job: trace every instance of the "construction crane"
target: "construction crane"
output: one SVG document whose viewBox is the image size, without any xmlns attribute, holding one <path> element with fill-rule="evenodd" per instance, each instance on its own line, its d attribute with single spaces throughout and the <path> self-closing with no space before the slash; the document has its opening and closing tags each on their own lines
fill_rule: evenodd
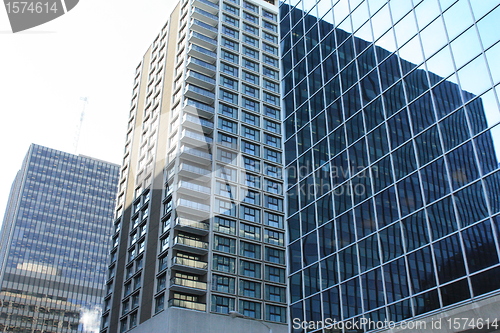
<svg viewBox="0 0 500 333">
<path fill-rule="evenodd" d="M 77 154 L 79 143 L 80 138 L 80 134 L 84 118 L 86 106 L 88 103 L 88 98 L 86 97 L 80 97 L 80 102 L 81 100 L 83 105 L 76 131 L 74 139 L 73 147 L 74 149 L 74 154 Z"/>
</svg>

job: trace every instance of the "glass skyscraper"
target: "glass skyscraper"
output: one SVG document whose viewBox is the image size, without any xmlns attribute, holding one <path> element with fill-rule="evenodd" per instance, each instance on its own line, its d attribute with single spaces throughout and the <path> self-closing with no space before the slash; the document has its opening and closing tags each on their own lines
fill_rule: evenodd
<svg viewBox="0 0 500 333">
<path fill-rule="evenodd" d="M 109 241 L 112 230 L 112 221 L 118 178 L 118 166 L 107 162 L 84 156 L 79 156 L 32 144 L 13 184 L 1 232 L 0 255 L 0 332 L 80 332 L 91 327 L 82 325 L 82 315 L 98 311 L 94 308 L 101 305 L 108 259 Z"/>
<path fill-rule="evenodd" d="M 461 312 L 462 317 L 486 319 L 498 314 L 499 275 L 500 173 L 498 169 L 500 68 L 500 35 L 497 28 L 500 17 L 499 1 L 439 0 L 320 0 L 289 0 L 280 4 L 280 15 L 285 154 L 289 276 L 290 326 L 293 332 L 304 331 L 292 322 L 319 321 L 329 318 L 339 321 L 368 319 L 375 322 L 387 320 L 397 322 L 440 313 L 446 318 Z M 316 327 L 309 332 L 322 331 Z"/>
</svg>

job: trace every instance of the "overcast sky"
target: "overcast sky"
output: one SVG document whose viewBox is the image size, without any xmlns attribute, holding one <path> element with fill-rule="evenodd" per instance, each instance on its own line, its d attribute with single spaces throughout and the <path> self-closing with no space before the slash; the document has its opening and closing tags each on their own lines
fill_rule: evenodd
<svg viewBox="0 0 500 333">
<path fill-rule="evenodd" d="M 81 128 L 78 153 L 120 164 L 121 160 L 135 67 L 168 18 L 176 2 L 172 0 L 144 0 L 140 1 L 124 0 L 82 0 L 75 8 L 63 16 L 45 24 L 20 33 L 12 34 L 4 5 L 0 7 L 0 155 L 2 161 L 0 165 L 0 217 L 2 221 L 11 185 L 30 144 L 34 143 L 75 154 L 74 144 L 83 103 L 81 97 L 88 97 L 83 124 Z"/>
</svg>

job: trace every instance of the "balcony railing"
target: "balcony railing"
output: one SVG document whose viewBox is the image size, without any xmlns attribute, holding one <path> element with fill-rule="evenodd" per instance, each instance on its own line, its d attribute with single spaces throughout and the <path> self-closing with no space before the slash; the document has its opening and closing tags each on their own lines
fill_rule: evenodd
<svg viewBox="0 0 500 333">
<path fill-rule="evenodd" d="M 205 89 L 192 85 L 187 85 L 186 88 L 186 92 L 190 91 L 200 95 L 204 96 L 208 98 L 213 99 L 215 98 L 215 94 Z"/>
<path fill-rule="evenodd" d="M 203 158 L 201 159 L 211 160 L 212 155 L 210 153 L 198 150 L 199 149 L 193 149 L 185 147 L 187 146 L 182 146 L 180 149 L 179 155 L 180 154 L 185 154 L 190 155 L 196 157 Z M 175 151 L 173 154 L 172 152 L 173 158 L 175 155 Z"/>
<path fill-rule="evenodd" d="M 186 75 L 187 77 L 191 77 L 202 81 L 215 86 L 216 80 L 206 75 L 193 71 L 188 71 Z"/>
<path fill-rule="evenodd" d="M 216 72 L 216 66 L 205 61 L 192 57 L 190 57 L 188 61 L 188 65 L 191 64 L 193 64 L 210 71 Z"/>
<path fill-rule="evenodd" d="M 210 206 L 205 204 L 193 201 L 187 199 L 179 198 L 177 202 L 177 206 L 181 206 L 197 210 L 206 211 L 208 212 L 210 210 Z"/>
<path fill-rule="evenodd" d="M 188 234 L 193 234 L 203 236 L 207 235 L 209 231 L 209 224 L 201 222 L 198 222 L 201 220 L 194 220 L 184 217 L 180 217 L 175 220 L 175 229 L 180 231 L 190 233 Z"/>
<path fill-rule="evenodd" d="M 200 33 L 195 31 L 192 31 L 189 36 L 190 40 L 192 38 L 196 38 L 202 41 L 206 42 L 215 46 L 217 45 L 217 40 L 213 38 L 211 38 Z"/>
<path fill-rule="evenodd" d="M 179 151 L 175 150 L 171 152 L 168 156 L 169 164 L 170 164 L 175 161 L 175 158 L 182 155 L 186 159 L 197 162 L 200 162 L 200 159 L 206 160 L 202 162 L 205 163 L 210 160 L 211 162 L 212 156 L 210 153 L 193 148 L 189 148 L 185 146 L 181 146 L 180 150 Z"/>
<path fill-rule="evenodd" d="M 187 107 L 191 107 L 195 109 L 203 112 L 205 114 L 209 114 L 213 115 L 215 112 L 215 108 L 206 104 L 189 99 L 187 99 L 184 105 L 185 109 Z"/>
<path fill-rule="evenodd" d="M 191 3 L 193 5 L 197 7 L 200 7 L 214 14 L 218 13 L 219 8 L 218 4 L 207 0 L 192 0 Z"/>
<path fill-rule="evenodd" d="M 202 41 L 206 42 L 215 46 L 218 44 L 217 40 L 213 38 L 211 38 L 200 33 L 195 31 L 192 31 L 189 36 L 190 40 L 192 38 L 196 38 Z"/>
<path fill-rule="evenodd" d="M 180 166 L 180 171 L 185 171 L 196 174 L 200 176 L 207 176 L 211 174 L 211 170 L 208 170 L 200 167 L 194 166 L 190 164 L 184 163 L 183 162 Z"/>
<path fill-rule="evenodd" d="M 169 302 L 169 306 L 172 307 L 179 307 L 184 308 L 201 311 L 206 311 L 206 304 L 194 302 L 192 301 L 177 299 L 170 299 Z"/>
<path fill-rule="evenodd" d="M 212 122 L 190 114 L 184 114 L 183 119 L 184 123 L 186 121 L 188 121 L 192 123 L 198 124 L 209 129 L 213 129 L 214 125 Z"/>
<path fill-rule="evenodd" d="M 184 129 L 182 132 L 181 137 L 181 139 L 188 138 L 208 143 L 212 143 L 213 141 L 213 139 L 202 134 Z"/>
<path fill-rule="evenodd" d="M 215 58 L 217 57 L 217 53 L 213 51 L 211 51 L 207 49 L 195 44 L 191 44 L 188 49 L 188 51 L 192 51 L 191 50 L 199 52 L 211 57 Z"/>
<path fill-rule="evenodd" d="M 191 22 L 191 26 L 195 25 L 203 28 L 207 30 L 216 34 L 218 33 L 218 29 L 217 28 L 210 25 L 206 23 L 196 19 L 193 19 Z"/>
<path fill-rule="evenodd" d="M 203 193 L 210 194 L 210 188 L 208 187 L 197 184 L 192 183 L 187 181 L 180 181 L 179 183 L 179 187 L 182 188 L 188 189 L 194 191 Z"/>
<path fill-rule="evenodd" d="M 219 8 L 218 4 L 207 0 L 197 0 L 195 1 L 199 1 L 199 2 L 210 6 L 214 8 L 214 9 L 218 9 Z M 193 0 L 192 2 L 194 2 Z"/>
<path fill-rule="evenodd" d="M 205 96 L 209 98 L 214 98 L 215 96 L 215 94 L 205 89 L 192 85 L 187 85 L 186 87 L 186 91 L 191 91 L 201 95 Z"/>
<path fill-rule="evenodd" d="M 206 223 L 205 223 L 184 218 L 182 218 L 178 217 L 175 222 L 176 225 L 185 226 L 200 229 L 204 230 L 208 230 L 209 229 L 209 225 Z"/>
<path fill-rule="evenodd" d="M 178 244 L 185 245 L 201 249 L 208 249 L 208 242 L 197 240 L 186 238 L 185 238 L 181 236 L 177 236 L 174 241 L 175 244 Z"/>
<path fill-rule="evenodd" d="M 175 277 L 170 280 L 173 285 L 177 285 L 185 287 L 198 289 L 205 290 L 207 289 L 207 283 L 205 282 L 194 280 L 185 279 L 177 277 Z"/>
<path fill-rule="evenodd" d="M 204 16 L 209 19 L 214 20 L 212 21 L 218 22 L 218 16 L 208 12 L 208 11 L 202 9 L 197 7 L 193 7 L 192 14 L 199 14 Z"/>
<path fill-rule="evenodd" d="M 175 264 L 200 269 L 206 270 L 208 266 L 208 263 L 190 259 L 178 257 L 173 257 L 172 262 L 175 266 Z"/>
</svg>

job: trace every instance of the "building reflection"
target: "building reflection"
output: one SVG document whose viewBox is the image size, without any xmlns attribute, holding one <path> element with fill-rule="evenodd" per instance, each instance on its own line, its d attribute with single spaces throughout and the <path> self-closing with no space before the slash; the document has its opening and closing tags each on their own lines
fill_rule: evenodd
<svg viewBox="0 0 500 333">
<path fill-rule="evenodd" d="M 482 97 L 463 89 L 454 76 L 443 77 L 426 69 L 425 64 L 415 64 L 342 28 L 299 9 L 281 4 L 282 54 L 284 82 L 285 140 L 288 187 L 288 213 L 291 317 L 314 321 L 319 318 L 388 320 L 399 321 L 498 292 L 500 285 L 495 279 L 499 268 L 497 236 L 500 186 L 495 136 Z M 418 47 L 415 52 L 426 53 Z M 343 172 L 331 172 L 340 168 Z M 339 191 L 348 187 L 351 191 Z"/>
</svg>

